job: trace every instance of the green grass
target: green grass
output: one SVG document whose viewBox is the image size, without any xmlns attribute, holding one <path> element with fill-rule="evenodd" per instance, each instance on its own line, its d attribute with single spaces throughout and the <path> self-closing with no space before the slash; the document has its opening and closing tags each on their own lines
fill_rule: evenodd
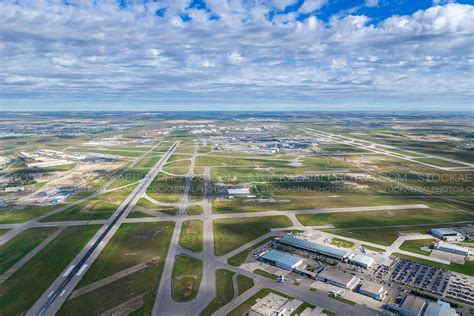
<svg viewBox="0 0 474 316">
<path fill-rule="evenodd" d="M 155 216 L 144 213 L 137 211 L 132 211 L 132 213 L 131 211 L 127 217 L 128 218 L 142 218 L 155 217 Z"/>
<path fill-rule="evenodd" d="M 336 313 L 329 310 L 324 309 L 323 312 L 325 314 L 329 316 L 336 316 Z"/>
<path fill-rule="evenodd" d="M 381 248 L 375 247 L 368 245 L 362 244 L 361 246 L 366 249 L 369 250 L 381 253 L 386 252 L 386 250 Z"/>
<path fill-rule="evenodd" d="M 15 207 L 10 206 L 6 208 L 0 208 L 0 224 L 16 223 L 20 223 L 25 222 L 44 214 L 57 208 L 61 207 L 61 205 L 54 205 L 42 206 L 35 205 L 31 205 L 18 209 Z"/>
<path fill-rule="evenodd" d="M 253 279 L 249 277 L 242 275 L 238 274 L 240 275 L 237 275 L 236 279 L 238 287 L 238 294 L 240 295 L 242 294 L 254 286 L 255 284 Z"/>
<path fill-rule="evenodd" d="M 136 205 L 145 208 L 150 209 L 152 210 L 156 208 L 157 206 L 147 199 L 142 197 L 142 198 L 139 199 Z"/>
<path fill-rule="evenodd" d="M 431 251 L 426 251 L 419 249 L 422 247 L 426 247 L 432 245 L 435 241 L 435 239 L 423 239 L 421 240 L 407 240 L 403 242 L 399 248 L 402 250 L 406 251 L 423 255 L 429 256 L 430 252 Z"/>
<path fill-rule="evenodd" d="M 265 288 L 259 291 L 240 305 L 230 312 L 227 316 L 241 316 L 243 315 L 256 303 L 257 299 L 263 298 L 264 297 L 270 293 L 274 293 L 280 296 L 290 299 L 292 299 L 292 297 L 280 292 L 271 289 Z"/>
<path fill-rule="evenodd" d="M 203 263 L 201 260 L 193 258 L 186 256 L 177 256 L 173 267 L 172 276 L 172 289 L 173 299 L 180 302 L 188 301 L 192 299 L 197 295 L 201 281 L 202 277 L 202 267 Z"/>
<path fill-rule="evenodd" d="M 119 205 L 106 201 L 100 200 L 102 197 L 89 200 L 85 201 L 81 203 L 70 207 L 60 212 L 47 217 L 41 221 L 58 221 L 81 220 L 95 220 L 106 219 L 110 218 L 115 211 Z"/>
<path fill-rule="evenodd" d="M 0 229 L 0 236 L 8 232 L 10 229 Z"/>
<path fill-rule="evenodd" d="M 278 277 L 279 276 L 261 269 L 256 269 L 252 271 L 254 273 L 261 276 L 274 280 L 276 280 Z"/>
<path fill-rule="evenodd" d="M 22 232 L 9 241 L 5 244 L 0 247 L 0 275 L 7 271 L 10 268 L 17 262 L 31 251 L 47 238 L 57 228 L 31 228 Z"/>
<path fill-rule="evenodd" d="M 178 202 L 181 198 L 184 189 L 185 177 L 181 176 L 170 176 L 163 173 L 159 173 L 147 189 L 146 194 L 156 200 L 163 202 Z"/>
<path fill-rule="evenodd" d="M 466 260 L 464 264 L 452 263 L 448 265 L 444 264 L 411 256 L 395 252 L 391 255 L 404 259 L 416 262 L 422 264 L 439 268 L 461 273 L 467 275 L 474 276 L 474 262 L 472 261 Z"/>
<path fill-rule="evenodd" d="M 130 223 L 122 224 L 107 245 L 81 280 L 78 285 L 79 288 L 135 265 L 152 258 L 155 256 L 160 256 L 160 261 L 164 260 L 164 256 L 166 256 L 166 251 L 174 226 L 174 222 L 159 222 L 155 223 Z"/>
<path fill-rule="evenodd" d="M 234 295 L 235 290 L 233 286 L 232 278 L 235 273 L 226 269 L 217 269 L 216 272 L 216 296 L 210 303 L 199 315 L 202 316 L 209 316 L 231 301 Z"/>
<path fill-rule="evenodd" d="M 98 315 L 138 295 L 144 294 L 144 304 L 140 310 L 142 315 L 150 315 L 152 309 L 157 289 L 170 243 L 175 223 L 171 222 L 159 222 L 157 223 L 136 223 L 122 224 L 119 229 L 84 276 L 77 288 L 91 283 L 152 258 L 159 257 L 158 262 L 140 271 L 136 272 L 90 292 L 67 301 L 60 310 L 60 315 Z"/>
<path fill-rule="evenodd" d="M 0 284 L 0 313 L 4 315 L 18 315 L 27 311 L 66 267 L 71 261 L 87 243 L 94 234 L 96 233 L 100 226 L 96 225 L 68 227 L 56 238 L 2 284 Z"/>
<path fill-rule="evenodd" d="M 355 244 L 354 242 L 338 238 L 334 237 L 336 238 L 332 238 L 330 242 L 331 245 L 334 245 L 338 247 L 347 248 L 351 248 L 356 245 Z"/>
<path fill-rule="evenodd" d="M 280 228 L 292 226 L 292 224 L 288 217 L 280 215 L 281 216 L 268 216 L 258 217 L 238 218 L 218 219 L 213 221 L 214 231 L 214 237 L 215 241 L 214 246 L 216 255 L 220 256 L 240 247 L 253 240 L 271 231 L 271 228 Z"/>
<path fill-rule="evenodd" d="M 243 264 L 250 253 L 254 250 L 275 238 L 274 235 L 273 237 L 269 237 L 251 247 L 250 247 L 235 255 L 231 257 L 227 260 L 230 265 L 238 267 Z"/>
<path fill-rule="evenodd" d="M 186 210 L 186 214 L 191 216 L 195 215 L 199 215 L 203 214 L 203 209 L 201 205 L 190 205 Z"/>
<path fill-rule="evenodd" d="M 335 296 L 331 294 L 328 295 L 328 296 L 334 299 L 344 303 L 347 304 L 352 305 L 356 305 L 357 303 L 352 301 L 339 296 Z"/>
<path fill-rule="evenodd" d="M 203 221 L 199 220 L 189 220 L 183 222 L 180 234 L 179 243 L 183 248 L 196 252 L 201 252 L 203 249 Z"/>
<path fill-rule="evenodd" d="M 461 221 L 469 221 L 474 220 L 474 214 L 469 214 L 459 211 L 440 211 L 433 209 L 414 209 L 410 210 L 382 211 L 358 212 L 346 212 L 330 213 L 308 214 L 298 214 L 296 216 L 301 223 L 306 226 L 315 226 L 332 224 L 339 228 L 371 228 L 369 227 L 381 228 L 385 226 L 431 224 Z"/>
<path fill-rule="evenodd" d="M 292 316 L 297 316 L 301 314 L 306 308 L 310 308 L 313 309 L 317 307 L 313 305 L 305 302 L 302 304 L 289 315 Z"/>
</svg>

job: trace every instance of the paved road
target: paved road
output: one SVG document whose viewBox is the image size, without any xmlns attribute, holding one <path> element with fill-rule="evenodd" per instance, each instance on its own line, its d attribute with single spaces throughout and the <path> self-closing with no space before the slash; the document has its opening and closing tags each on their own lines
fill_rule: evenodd
<svg viewBox="0 0 474 316">
<path fill-rule="evenodd" d="M 169 158 L 178 144 L 174 143 L 170 148 L 156 164 L 139 184 L 117 209 L 113 216 L 106 222 L 87 245 L 63 272 L 50 286 L 29 310 L 26 315 L 52 315 L 56 313 L 90 266 L 104 248 L 133 208 L 161 169 L 164 164 Z"/>
<path fill-rule="evenodd" d="M 215 273 L 213 232 L 212 221 L 212 207 L 209 195 L 211 191 L 210 174 L 209 168 L 205 168 L 204 179 L 205 183 L 204 187 L 205 191 L 203 199 L 200 203 L 203 207 L 204 213 L 206 217 L 203 220 L 203 253 L 196 253 L 183 249 L 179 244 L 179 237 L 185 217 L 185 211 L 189 205 L 189 193 L 191 185 L 191 180 L 195 176 L 194 172 L 195 160 L 197 156 L 197 147 L 196 145 L 191 164 L 186 180 L 184 192 L 181 200 L 177 205 L 179 209 L 178 216 L 181 215 L 176 221 L 176 228 L 173 234 L 171 243 L 158 289 L 153 310 L 153 315 L 189 315 L 190 311 L 198 311 L 204 308 L 215 296 Z M 172 273 L 175 257 L 182 254 L 195 257 L 203 261 L 202 279 L 197 296 L 192 300 L 188 302 L 177 302 L 173 299 L 171 291 L 172 283 Z M 194 215 L 192 219 L 197 218 Z"/>
</svg>

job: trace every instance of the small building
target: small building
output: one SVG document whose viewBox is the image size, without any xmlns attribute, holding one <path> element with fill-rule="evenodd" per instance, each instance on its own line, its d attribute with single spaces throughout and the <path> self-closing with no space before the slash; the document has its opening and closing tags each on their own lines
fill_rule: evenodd
<svg viewBox="0 0 474 316">
<path fill-rule="evenodd" d="M 364 255 L 358 254 L 356 254 L 350 258 L 350 261 L 354 264 L 362 267 L 366 269 L 370 268 L 373 264 L 374 263 L 374 259 L 372 257 Z"/>
<path fill-rule="evenodd" d="M 421 316 L 426 303 L 424 300 L 416 296 L 412 295 L 408 295 L 403 301 L 401 305 L 400 304 L 399 312 L 400 312 L 402 316 Z"/>
<path fill-rule="evenodd" d="M 360 281 L 361 280 L 357 276 L 346 273 L 336 269 L 327 268 L 318 274 L 317 279 L 323 282 L 327 283 L 343 288 L 351 290 L 355 288 Z"/>
<path fill-rule="evenodd" d="M 299 249 L 320 254 L 342 260 L 346 259 L 350 254 L 350 253 L 344 250 L 337 248 L 328 246 L 323 244 L 319 244 L 290 236 L 285 236 L 275 240 L 279 243 Z"/>
<path fill-rule="evenodd" d="M 227 191 L 229 195 L 245 195 L 250 194 L 250 192 L 249 188 L 228 188 Z"/>
<path fill-rule="evenodd" d="M 10 187 L 6 187 L 4 188 L 4 192 L 9 193 L 24 191 L 25 191 L 25 187 L 23 186 L 12 186 Z"/>
<path fill-rule="evenodd" d="M 373 298 L 377 300 L 382 300 L 386 293 L 382 285 L 369 281 L 367 281 L 360 287 L 359 292 L 362 294 Z"/>
<path fill-rule="evenodd" d="M 440 242 L 435 244 L 435 249 L 440 250 L 446 252 L 467 256 L 469 255 L 469 249 L 464 247 L 459 246 L 448 243 L 442 242 Z"/>
<path fill-rule="evenodd" d="M 463 240 L 464 238 L 462 234 L 461 234 L 457 231 L 451 228 L 432 228 L 431 230 L 431 234 L 435 237 L 436 237 L 442 240 L 451 241 Z"/>
<path fill-rule="evenodd" d="M 449 303 L 441 301 L 437 301 L 439 302 L 429 302 L 425 311 L 423 315 L 426 316 L 456 316 L 456 311 L 455 309 L 451 307 Z"/>
<path fill-rule="evenodd" d="M 303 263 L 303 259 L 295 256 L 290 255 L 284 252 L 272 250 L 263 254 L 260 258 L 260 260 L 268 264 L 291 271 L 299 266 Z"/>
</svg>

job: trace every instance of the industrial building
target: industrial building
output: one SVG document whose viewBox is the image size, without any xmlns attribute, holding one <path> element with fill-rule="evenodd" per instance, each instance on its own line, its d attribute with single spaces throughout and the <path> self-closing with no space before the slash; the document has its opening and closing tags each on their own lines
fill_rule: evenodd
<svg viewBox="0 0 474 316">
<path fill-rule="evenodd" d="M 377 300 L 383 300 L 384 297 L 386 293 L 382 285 L 369 281 L 367 281 L 360 287 L 359 292 L 362 294 L 373 298 Z"/>
<path fill-rule="evenodd" d="M 290 255 L 280 251 L 272 250 L 265 253 L 260 257 L 261 261 L 275 266 L 281 268 L 291 271 L 299 266 L 303 263 L 303 259 L 295 256 Z"/>
<path fill-rule="evenodd" d="M 426 303 L 424 300 L 416 296 L 412 295 L 407 295 L 398 309 L 399 313 L 403 316 L 421 316 Z"/>
<path fill-rule="evenodd" d="M 440 250 L 446 252 L 467 256 L 469 255 L 469 249 L 464 247 L 459 246 L 448 243 L 442 242 L 440 242 L 435 244 L 435 249 Z"/>
<path fill-rule="evenodd" d="M 450 304 L 442 301 L 437 301 L 439 302 L 429 302 L 425 311 L 423 315 L 426 316 L 456 316 L 456 310 L 449 305 Z"/>
<path fill-rule="evenodd" d="M 335 258 L 342 260 L 346 259 L 351 254 L 344 250 L 332 247 L 322 244 L 320 244 L 308 241 L 290 236 L 283 236 L 285 237 L 275 239 L 278 243 L 296 248 L 316 253 Z"/>
<path fill-rule="evenodd" d="M 366 269 L 370 268 L 373 264 L 374 263 L 374 259 L 372 257 L 364 255 L 358 254 L 352 254 L 349 256 L 349 260 L 354 264 L 362 267 Z"/>
<path fill-rule="evenodd" d="M 450 241 L 454 241 L 463 240 L 464 238 L 462 234 L 461 234 L 457 231 L 451 228 L 432 228 L 431 230 L 431 234 L 435 237 L 436 237 L 442 240 Z"/>
<path fill-rule="evenodd" d="M 318 274 L 317 279 L 323 282 L 327 283 L 343 288 L 351 290 L 355 288 L 360 281 L 361 280 L 357 276 L 346 273 L 336 269 L 327 268 Z"/>
</svg>

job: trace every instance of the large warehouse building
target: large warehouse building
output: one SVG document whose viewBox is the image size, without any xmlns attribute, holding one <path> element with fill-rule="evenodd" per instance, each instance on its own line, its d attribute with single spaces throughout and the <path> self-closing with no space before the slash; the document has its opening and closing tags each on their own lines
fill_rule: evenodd
<svg viewBox="0 0 474 316">
<path fill-rule="evenodd" d="M 359 292 L 362 294 L 373 298 L 377 300 L 382 300 L 386 293 L 382 285 L 369 281 L 367 281 L 360 287 Z"/>
<path fill-rule="evenodd" d="M 283 236 L 285 237 L 275 239 L 277 242 L 284 245 L 290 246 L 295 248 L 312 252 L 339 259 L 339 260 L 343 260 L 347 258 L 350 254 L 350 253 L 344 250 L 332 247 L 322 244 L 320 244 L 308 241 L 290 236 Z"/>
<path fill-rule="evenodd" d="M 357 276 L 346 273 L 336 269 L 326 269 L 317 275 L 317 279 L 323 282 L 327 283 L 343 288 L 351 290 L 355 288 L 360 281 L 361 280 Z"/>
<path fill-rule="evenodd" d="M 260 259 L 264 262 L 290 271 L 298 267 L 303 263 L 303 259 L 295 256 L 290 255 L 286 253 L 274 250 L 272 250 L 263 254 Z"/>
<path fill-rule="evenodd" d="M 467 256 L 469 255 L 469 249 L 464 247 L 459 246 L 443 242 L 440 242 L 435 245 L 435 249 L 440 250 L 446 252 Z"/>
<path fill-rule="evenodd" d="M 457 231 L 451 228 L 432 228 L 431 230 L 431 234 L 436 237 L 442 240 L 450 241 L 463 240 L 464 238 L 462 234 L 461 234 Z"/>
</svg>

